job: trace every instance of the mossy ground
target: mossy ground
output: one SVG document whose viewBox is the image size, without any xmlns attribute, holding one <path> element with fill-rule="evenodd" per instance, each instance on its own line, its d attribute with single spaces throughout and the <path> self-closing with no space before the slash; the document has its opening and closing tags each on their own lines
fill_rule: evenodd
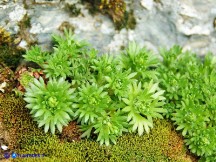
<svg viewBox="0 0 216 162">
<path fill-rule="evenodd" d="M 187 150 L 184 145 L 182 138 L 174 129 L 171 123 L 165 120 L 156 120 L 153 128 L 150 133 L 142 136 L 139 136 L 135 134 L 126 134 L 119 138 L 116 145 L 108 146 L 101 146 L 93 140 L 88 140 L 84 139 L 73 142 L 66 142 L 69 140 L 62 140 L 62 137 L 68 137 L 68 134 L 61 136 L 58 134 L 54 136 L 44 133 L 43 130 L 37 127 L 37 123 L 33 121 L 27 108 L 25 108 L 25 103 L 22 98 L 17 98 L 9 96 L 0 98 L 0 118 L 1 118 L 5 128 L 10 133 L 10 141 L 6 141 L 9 143 L 10 150 L 20 154 L 45 154 L 45 157 L 29 158 L 16 158 L 15 161 L 41 161 L 45 162 L 60 161 L 80 162 L 89 161 L 109 161 L 122 162 L 126 161 L 141 162 L 164 162 L 168 161 L 179 162 L 186 162 L 197 161 L 187 154 Z M 74 124 L 69 126 L 74 128 Z M 71 131 L 71 133 L 76 133 L 78 132 Z"/>
</svg>

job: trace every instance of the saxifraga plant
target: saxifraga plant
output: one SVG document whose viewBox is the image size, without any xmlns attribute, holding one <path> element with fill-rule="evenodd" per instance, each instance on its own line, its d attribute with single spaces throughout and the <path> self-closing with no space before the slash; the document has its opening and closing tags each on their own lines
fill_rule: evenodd
<svg viewBox="0 0 216 162">
<path fill-rule="evenodd" d="M 123 69 L 127 69 L 126 70 L 130 69 L 133 71 L 131 72 L 136 72 L 137 74 L 136 78 L 139 79 L 144 80 L 142 79 L 147 79 L 147 81 L 151 80 L 152 78 L 156 80 L 157 79 L 157 75 L 156 71 L 152 70 L 154 69 L 158 66 L 159 62 L 158 58 L 145 48 L 142 48 L 135 43 L 136 42 L 131 42 L 125 52 L 123 52 L 120 56 L 120 63 Z"/>
<path fill-rule="evenodd" d="M 41 92 L 36 94 L 35 98 L 31 97 L 28 91 L 33 92 L 33 90 L 28 90 L 26 94 L 26 101 L 30 103 L 27 107 L 31 108 L 35 119 L 41 127 L 45 124 L 45 133 L 50 128 L 54 134 L 56 125 L 60 132 L 63 125 L 65 125 L 74 117 L 81 125 L 81 129 L 83 132 L 82 137 L 90 137 L 92 133 L 98 136 L 97 140 L 102 144 L 108 145 L 116 142 L 117 137 L 128 130 L 129 125 L 133 126 L 133 131 L 138 130 L 139 135 L 143 134 L 144 130 L 148 133 L 153 126 L 152 118 L 162 118 L 161 114 L 166 111 L 162 107 L 164 103 L 163 91 L 159 88 L 158 84 L 151 80 L 156 78 L 156 74 L 154 70 L 157 66 L 158 60 L 151 56 L 150 52 L 144 49 L 139 47 L 134 43 L 130 44 L 128 48 L 121 58 L 120 63 L 117 58 L 107 55 L 96 57 L 97 51 L 88 47 L 85 43 L 76 41 L 70 32 L 65 31 L 65 37 L 53 35 L 56 44 L 52 55 L 43 54 L 37 46 L 24 55 L 27 60 L 36 62 L 40 65 L 49 81 L 46 85 L 37 87 L 41 81 L 34 81 L 29 89 L 35 88 L 35 91 L 41 88 Z M 62 91 L 61 86 L 56 85 L 59 79 L 63 82 L 64 79 L 70 79 L 72 87 L 78 87 L 76 101 L 69 98 L 64 100 L 56 94 Z M 49 93 L 48 84 L 57 87 L 53 93 Z M 63 94 L 66 96 L 71 95 L 72 99 L 73 90 L 69 90 L 68 94 Z M 64 109 L 61 103 L 67 103 Z M 66 113 L 58 115 L 60 110 Z M 43 91 L 47 95 L 41 96 Z M 52 114 L 52 117 L 48 118 L 48 114 Z M 63 120 L 61 115 L 66 115 Z M 69 89 L 69 85 L 64 86 Z M 64 93 L 67 91 L 64 87 Z M 34 58 L 34 55 L 39 56 Z M 140 82 L 138 85 L 138 79 Z"/>
<path fill-rule="evenodd" d="M 111 144 L 110 143 L 116 144 L 117 137 L 121 136 L 123 132 L 127 132 L 128 131 L 127 127 L 128 128 L 127 118 L 126 114 L 116 107 L 112 107 L 115 105 L 112 105 L 109 107 L 114 108 L 119 110 L 110 111 L 106 113 L 100 115 L 95 121 L 90 124 L 83 125 L 81 126 L 81 130 L 85 132 L 80 136 L 82 137 L 86 137 L 84 136 L 90 137 L 90 135 L 93 129 L 94 129 L 94 134 L 98 134 L 97 141 L 99 141 L 101 145 L 105 143 L 107 146 Z"/>
<path fill-rule="evenodd" d="M 41 66 L 44 68 L 44 73 L 45 73 L 47 78 L 57 78 L 61 77 L 66 78 L 67 76 L 71 76 L 72 73 L 71 72 L 72 69 L 71 62 L 72 61 L 68 60 L 68 56 L 63 53 L 59 52 L 60 53 L 54 53 L 52 57 L 45 63 Z"/>
<path fill-rule="evenodd" d="M 120 104 L 116 104 L 112 101 L 110 97 L 106 91 L 104 91 L 104 87 L 98 87 L 97 84 L 92 84 L 86 83 L 88 84 L 82 86 L 82 87 L 78 88 L 79 90 L 78 107 L 76 111 L 74 116 L 77 117 L 79 122 L 81 122 L 81 130 L 84 132 L 81 137 L 86 137 L 84 136 L 90 137 L 91 134 L 93 129 L 95 130 L 94 133 L 99 135 L 98 136 L 97 141 L 101 142 L 99 143 L 101 144 L 105 144 L 104 143 L 109 146 L 110 142 L 115 143 L 118 136 L 122 135 L 122 131 L 127 131 L 127 127 L 126 116 L 120 109 Z"/>
<path fill-rule="evenodd" d="M 61 78 L 59 77 L 67 78 L 67 77 L 71 78 L 74 82 L 78 82 L 80 83 L 87 80 L 88 77 L 90 77 L 90 68 L 88 67 L 89 61 L 90 60 L 96 56 L 96 50 L 92 49 L 90 50 L 88 45 L 86 42 L 82 41 L 77 41 L 72 34 L 72 32 L 70 31 L 65 30 L 64 35 L 64 36 L 53 35 L 54 42 L 56 43 L 52 54 L 51 53 L 43 52 L 38 46 L 32 47 L 28 52 L 27 50 L 26 54 L 22 56 L 28 61 L 32 61 L 39 65 L 44 71 L 44 74 L 45 72 L 47 78 Z"/>
<path fill-rule="evenodd" d="M 62 127 L 67 125 L 69 121 L 71 121 L 72 117 L 74 114 L 73 110 L 75 106 L 77 105 L 73 103 L 74 97 L 75 99 L 74 89 L 69 88 L 71 85 L 66 81 L 62 78 L 58 79 L 50 79 L 46 85 L 44 81 L 40 76 L 39 80 L 36 79 L 35 78 L 33 82 L 29 84 L 29 86 L 26 90 L 25 96 L 24 99 L 27 103 L 26 107 L 31 110 L 30 113 L 33 117 L 35 121 L 37 121 L 39 127 L 44 126 L 44 130 L 46 133 L 50 129 L 52 134 L 56 133 L 55 132 L 55 127 L 57 127 L 60 132 L 62 131 Z"/>
<path fill-rule="evenodd" d="M 96 57 L 97 51 L 97 50 L 89 48 L 89 44 L 88 44 L 84 41 L 77 41 L 71 31 L 69 31 L 65 30 L 64 35 L 64 36 L 53 35 L 53 38 L 56 43 L 56 45 L 54 48 L 54 53 L 56 53 L 57 58 L 59 54 L 61 56 L 59 57 L 64 57 L 63 62 L 48 64 L 46 65 L 48 69 L 51 65 L 55 65 L 58 66 L 59 64 L 63 75 L 70 78 L 71 78 L 73 82 L 77 86 L 93 79 L 91 73 L 90 62 Z M 53 74 L 58 73 L 58 69 L 56 69 L 52 67 Z M 57 59 L 54 61 L 57 62 Z M 54 77 L 53 75 L 50 76 Z"/>
<path fill-rule="evenodd" d="M 48 53 L 41 51 L 40 47 L 38 46 L 33 46 L 35 47 L 31 47 L 31 49 L 26 52 L 25 55 L 22 56 L 24 57 L 26 61 L 31 61 L 39 65 L 40 66 L 42 66 L 48 59 Z"/>
<path fill-rule="evenodd" d="M 128 88 L 130 84 L 136 81 L 137 80 L 133 79 L 136 75 L 138 73 L 131 73 L 130 70 L 126 71 L 123 71 L 120 69 L 117 70 L 115 70 L 108 75 L 104 77 L 106 81 L 105 87 L 108 88 L 108 91 L 110 95 L 116 95 L 114 96 L 120 100 L 121 100 L 121 98 L 125 96 L 128 92 Z"/>
<path fill-rule="evenodd" d="M 215 123 L 216 111 L 215 107 L 216 99 L 215 95 L 216 87 L 216 63 L 216 58 L 211 54 L 207 54 L 203 60 L 194 54 L 190 52 L 182 52 L 182 48 L 175 46 L 169 50 L 162 51 L 163 61 L 161 65 L 158 69 L 160 75 L 162 88 L 166 89 L 165 96 L 167 98 L 165 107 L 168 108 L 169 113 L 165 115 L 174 121 L 177 127 L 177 130 L 182 130 L 182 133 L 185 138 L 185 141 L 192 153 L 203 157 L 200 159 L 204 159 L 209 162 L 215 154 L 216 142 L 215 132 L 216 122 Z"/>
<path fill-rule="evenodd" d="M 77 41 L 75 37 L 70 30 L 68 30 L 70 31 L 64 30 L 64 35 L 62 36 L 54 34 L 52 36 L 53 40 L 55 44 L 54 50 L 57 52 L 62 52 L 66 55 L 68 55 L 72 57 L 73 59 L 74 57 L 76 58 L 84 55 L 89 49 L 89 44 L 84 41 Z"/>
<path fill-rule="evenodd" d="M 78 104 L 78 108 L 74 115 L 76 116 L 74 117 L 78 117 L 78 122 L 81 122 L 82 124 L 90 122 L 94 122 L 96 118 L 97 118 L 102 115 L 100 114 L 106 113 L 106 111 L 109 106 L 110 101 L 111 101 L 109 96 L 107 92 L 103 91 L 104 88 L 102 87 L 98 87 L 97 84 L 92 84 L 91 86 L 88 82 L 86 85 L 82 85 L 81 87 L 78 87 L 79 93 L 78 91 L 79 96 L 77 100 Z"/>
<path fill-rule="evenodd" d="M 173 115 L 173 116 L 172 120 L 175 121 L 175 124 L 178 125 L 177 130 L 183 130 L 182 133 L 183 136 L 186 136 L 186 134 L 193 134 L 193 131 L 197 129 L 205 129 L 206 127 L 206 122 L 210 121 L 208 113 L 210 112 L 206 111 L 205 105 L 201 105 L 193 102 L 194 101 L 190 98 L 187 99 L 184 100 L 186 101 L 182 101 L 181 108 L 177 110 L 176 111 Z"/>
<path fill-rule="evenodd" d="M 164 105 L 165 96 L 164 98 L 163 95 L 164 91 L 162 90 L 158 87 L 158 83 L 153 84 L 153 80 L 149 83 L 146 82 L 143 86 L 140 82 L 138 83 L 135 82 L 129 86 L 128 96 L 122 99 L 125 103 L 126 105 L 127 106 L 123 108 L 123 111 L 128 113 L 128 118 L 127 120 L 133 125 L 132 130 L 134 133 L 137 129 L 138 130 L 138 134 L 141 135 L 143 134 L 144 130 L 149 134 L 150 128 L 153 128 L 153 118 L 163 118 L 162 113 L 166 112 L 167 111 L 161 107 Z"/>
<path fill-rule="evenodd" d="M 200 160 L 198 161 L 201 162 L 215 162 L 216 160 L 216 150 L 215 148 L 213 152 L 214 152 L 212 155 L 208 156 L 202 156 Z"/>
<path fill-rule="evenodd" d="M 191 134 L 188 136 L 186 136 L 186 145 L 188 145 L 192 153 L 196 153 L 199 156 L 203 156 L 203 155 L 207 157 L 209 156 L 209 157 L 213 155 L 215 153 L 216 149 L 216 138 L 214 138 L 214 137 L 216 133 L 216 127 L 208 127 L 201 129 L 197 129 L 193 130 L 193 134 Z"/>
<path fill-rule="evenodd" d="M 115 59 L 113 55 L 103 54 L 105 55 L 103 55 L 99 57 L 94 58 L 91 63 L 92 73 L 93 74 L 98 85 L 104 85 L 106 81 L 104 77 L 105 76 L 109 75 L 111 73 L 117 69 L 119 70 L 121 68 L 118 64 L 117 60 Z"/>
<path fill-rule="evenodd" d="M 19 80 L 20 84 L 25 87 L 28 87 L 29 83 L 31 83 L 33 81 L 34 77 L 29 74 L 30 73 L 26 71 L 22 73 Z"/>
</svg>

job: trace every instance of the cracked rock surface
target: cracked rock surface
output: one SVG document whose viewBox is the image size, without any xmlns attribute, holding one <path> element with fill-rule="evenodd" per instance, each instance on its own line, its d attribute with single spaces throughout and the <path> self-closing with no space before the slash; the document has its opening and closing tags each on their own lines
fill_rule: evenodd
<svg viewBox="0 0 216 162">
<path fill-rule="evenodd" d="M 214 20 L 216 17 L 216 0 L 142 0 L 125 0 L 127 6 L 127 10 L 133 10 L 136 21 L 136 26 L 134 30 L 126 29 L 116 30 L 112 21 L 108 16 L 98 13 L 93 16 L 89 12 L 86 4 L 82 4 L 79 0 L 51 0 L 31 0 L 27 1 L 19 0 L 6 0 L 0 2 L 0 26 L 3 26 L 13 34 L 20 33 L 21 28 L 19 24 L 26 15 L 30 18 L 30 27 L 25 32 L 41 46 L 45 49 L 50 49 L 51 45 L 51 33 L 60 33 L 59 28 L 63 23 L 67 23 L 73 28 L 77 38 L 87 40 L 102 53 L 112 52 L 113 53 L 118 52 L 121 48 L 126 46 L 129 41 L 135 41 L 156 52 L 162 47 L 169 48 L 175 44 L 182 45 L 184 50 L 192 50 L 200 55 L 204 55 L 209 51 L 216 52 L 216 28 L 214 24 Z M 72 4 L 80 10 L 80 14 L 77 16 L 73 16 L 65 10 L 65 5 Z M 28 43 L 27 38 L 22 37 L 22 43 Z"/>
</svg>

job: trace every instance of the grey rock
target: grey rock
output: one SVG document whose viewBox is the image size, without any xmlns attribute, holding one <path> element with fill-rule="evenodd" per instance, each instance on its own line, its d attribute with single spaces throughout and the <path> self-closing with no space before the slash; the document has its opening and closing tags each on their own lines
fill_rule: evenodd
<svg viewBox="0 0 216 162">
<path fill-rule="evenodd" d="M 108 17 L 99 13 L 93 16 L 89 12 L 86 6 L 81 4 L 79 0 L 51 0 L 35 0 L 27 1 L 27 8 L 25 8 L 22 0 L 15 2 L 11 0 L 11 1 L 0 3 L 0 26 L 2 26 L 14 34 L 18 33 L 20 29 L 18 24 L 26 13 L 31 19 L 31 27 L 28 32 L 36 37 L 35 38 L 39 44 L 44 49 L 50 49 L 51 45 L 51 33 L 60 33 L 59 28 L 63 22 L 66 22 L 75 28 L 74 31 L 78 40 L 84 39 L 91 43 L 94 47 L 98 49 L 100 53 L 112 52 L 116 53 L 122 48 L 127 46 L 128 42 L 135 41 L 156 52 L 162 47 L 169 48 L 176 44 L 183 46 L 185 50 L 191 49 L 201 55 L 202 55 L 208 51 L 216 51 L 215 48 L 216 29 L 213 25 L 214 18 L 216 18 L 216 0 L 208 0 L 204 1 L 200 0 L 161 0 L 158 2 L 151 0 L 125 0 L 128 12 L 132 8 L 137 24 L 134 30 L 128 29 L 122 29 L 120 32 L 115 30 L 112 20 Z M 77 6 L 81 12 L 78 16 L 72 17 L 70 15 L 63 7 L 67 4 Z"/>
</svg>

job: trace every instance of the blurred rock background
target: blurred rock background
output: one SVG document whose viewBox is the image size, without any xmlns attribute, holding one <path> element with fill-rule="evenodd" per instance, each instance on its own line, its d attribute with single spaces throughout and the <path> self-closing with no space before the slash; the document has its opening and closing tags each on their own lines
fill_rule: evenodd
<svg viewBox="0 0 216 162">
<path fill-rule="evenodd" d="M 175 44 L 182 45 L 184 50 L 191 50 L 202 56 L 211 50 L 216 55 L 216 0 L 129 0 L 125 0 L 126 9 L 129 20 L 128 24 L 123 27 L 118 28 L 111 17 L 101 12 L 92 13 L 93 7 L 88 7 L 96 0 L 10 0 L 0 0 L 0 25 L 13 34 L 18 35 L 18 42 L 20 47 L 25 48 L 37 43 L 45 49 L 50 49 L 51 45 L 51 33 L 61 33 L 64 27 L 70 28 L 74 31 L 75 35 L 78 39 L 84 39 L 91 43 L 93 47 L 97 48 L 101 53 L 105 53 L 109 52 L 116 53 L 127 45 L 129 41 L 134 41 L 156 52 L 163 47 L 169 48 Z"/>
</svg>

